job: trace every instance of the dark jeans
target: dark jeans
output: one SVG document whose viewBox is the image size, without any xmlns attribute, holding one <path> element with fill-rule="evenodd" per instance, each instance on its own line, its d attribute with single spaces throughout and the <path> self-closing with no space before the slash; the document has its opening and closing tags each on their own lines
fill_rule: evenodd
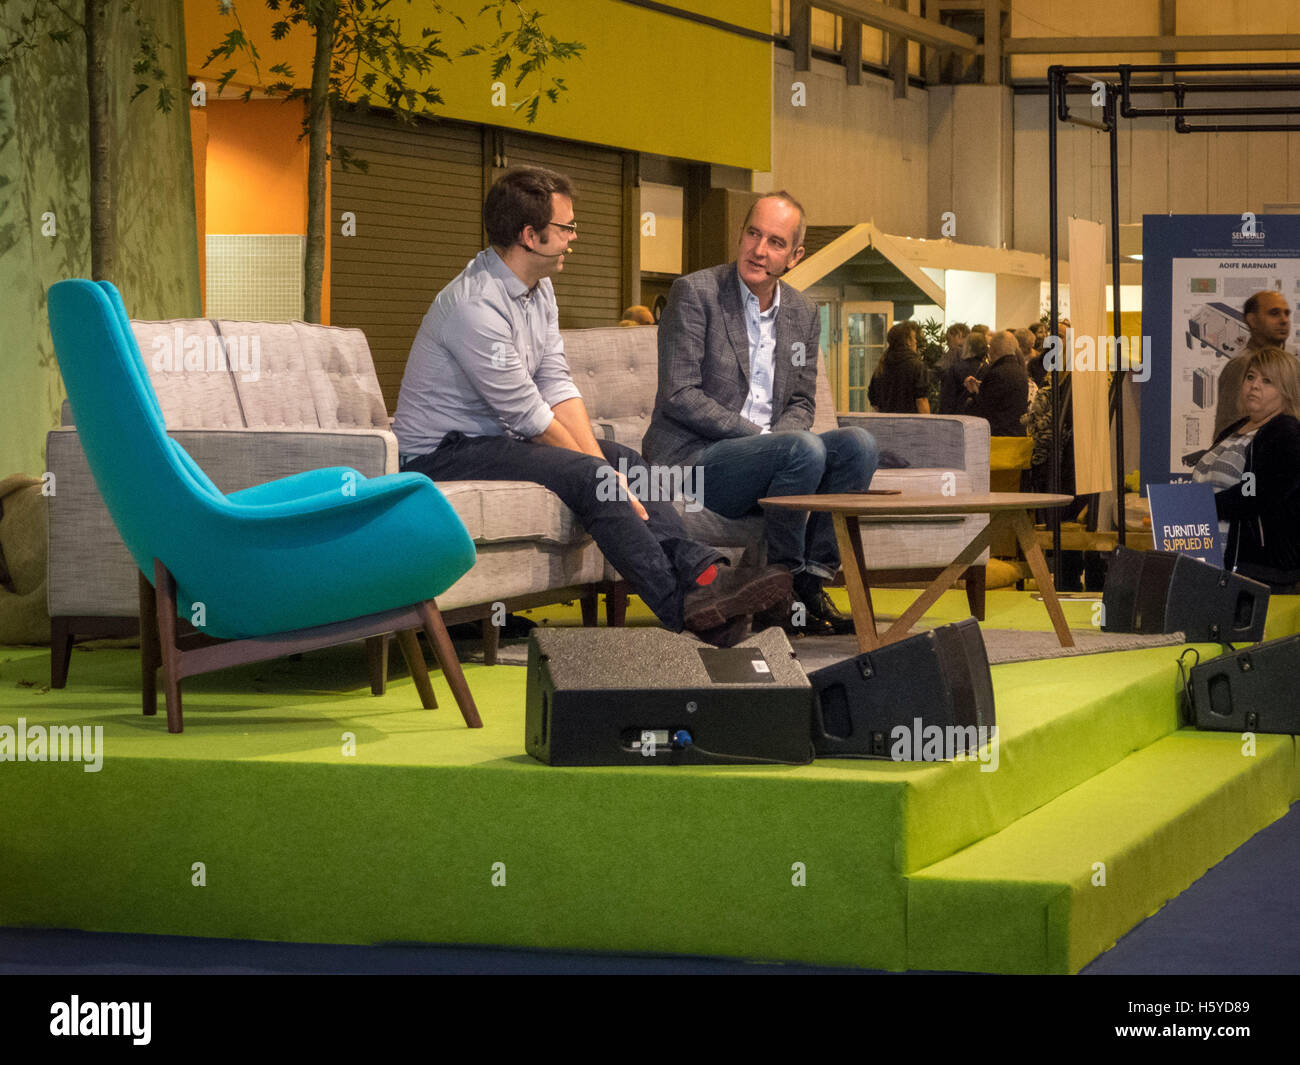
<svg viewBox="0 0 1300 1065">
<path fill-rule="evenodd" d="M 729 518 L 738 518 L 755 510 L 759 498 L 773 496 L 863 492 L 869 487 L 880 457 L 873 435 L 860 428 L 850 427 L 817 434 L 810 432 L 780 432 L 717 441 L 695 456 L 695 465 L 702 467 L 704 507 Z M 840 562 L 830 513 L 770 508 L 765 510 L 768 563 L 786 567 L 793 573 L 808 571 L 825 580 L 833 579 Z"/>
<path fill-rule="evenodd" d="M 683 598 L 703 570 L 723 558 L 716 550 L 687 538 L 680 518 L 670 501 L 641 500 L 650 520 L 639 519 L 628 500 L 619 496 L 612 474 L 622 458 L 628 471 L 646 467 L 643 458 L 630 448 L 605 440 L 598 442 L 609 463 L 575 451 L 501 436 L 471 437 L 455 432 L 448 434 L 434 452 L 408 460 L 403 470 L 423 473 L 436 482 L 458 480 L 498 480 L 535 482 L 551 490 L 569 507 L 609 561 L 670 631 L 683 630 Z M 635 491 L 638 478 L 629 471 L 629 481 Z"/>
</svg>

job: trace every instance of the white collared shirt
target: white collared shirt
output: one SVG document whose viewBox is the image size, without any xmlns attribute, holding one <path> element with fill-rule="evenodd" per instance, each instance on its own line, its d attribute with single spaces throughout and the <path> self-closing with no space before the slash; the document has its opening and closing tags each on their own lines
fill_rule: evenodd
<svg viewBox="0 0 1300 1065">
<path fill-rule="evenodd" d="M 762 428 L 763 433 L 770 433 L 773 411 L 773 401 L 775 357 L 775 326 L 780 304 L 780 287 L 778 283 L 772 305 L 765 311 L 761 312 L 758 297 L 739 279 L 749 344 L 749 371 L 750 389 L 740 415 Z"/>
</svg>

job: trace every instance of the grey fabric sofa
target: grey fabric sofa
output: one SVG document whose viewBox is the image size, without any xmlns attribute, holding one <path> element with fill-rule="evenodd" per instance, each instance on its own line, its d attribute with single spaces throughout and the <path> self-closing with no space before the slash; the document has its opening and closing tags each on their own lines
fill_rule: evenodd
<svg viewBox="0 0 1300 1065">
<path fill-rule="evenodd" d="M 303 324 L 178 320 L 131 323 L 171 434 L 227 493 L 314 467 L 351 466 L 368 477 L 398 471 L 397 449 L 365 337 L 359 330 Z M 556 496 L 529 482 L 442 482 L 440 486 L 468 528 L 479 552 L 475 567 L 438 601 L 447 624 L 480 620 L 489 662 L 494 661 L 499 622 L 507 611 L 579 598 L 585 623 L 595 624 L 598 595 L 606 593 L 609 623 L 621 624 L 627 594 L 621 580 Z M 55 492 L 49 499 L 48 582 L 54 688 L 66 683 L 71 646 L 77 637 L 134 634 L 138 623 L 137 572 L 100 499 L 65 404 L 64 426 L 47 434 L 47 469 L 55 475 Z M 565 332 L 564 337 L 573 377 L 584 395 L 596 433 L 638 448 L 649 422 L 657 384 L 657 329 L 615 327 Z M 911 468 L 880 471 L 875 485 L 936 494 L 946 473 L 958 492 L 988 491 L 989 449 L 987 422 L 978 419 L 923 416 L 850 415 L 839 421 L 867 426 L 887 449 L 909 460 Z M 898 520 L 863 524 L 864 542 L 874 582 L 914 578 L 949 563 L 985 520 L 979 517 L 936 521 Z M 688 533 L 724 549 L 761 555 L 762 517 L 729 521 L 709 512 L 681 506 Z M 816 429 L 831 428 L 836 422 L 823 373 Z M 967 587 L 981 587 L 978 572 Z"/>
</svg>

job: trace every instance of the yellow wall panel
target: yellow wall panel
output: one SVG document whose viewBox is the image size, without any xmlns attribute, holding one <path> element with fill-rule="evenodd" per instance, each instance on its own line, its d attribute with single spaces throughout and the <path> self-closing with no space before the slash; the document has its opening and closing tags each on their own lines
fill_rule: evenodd
<svg viewBox="0 0 1300 1065">
<path fill-rule="evenodd" d="M 616 147 L 758 170 L 770 170 L 771 92 L 771 44 L 614 0 L 547 0 L 543 26 L 548 35 L 587 46 L 580 59 L 561 64 L 553 70 L 570 86 L 555 105 L 545 101 L 534 126 L 509 107 L 494 106 L 490 62 L 486 56 L 462 57 L 437 65 L 428 81 L 446 100 L 437 115 Z M 247 0 L 238 7 L 245 29 L 262 54 L 263 81 L 270 80 L 265 70 L 276 61 L 289 61 L 300 84 L 309 77 L 311 38 L 303 26 L 294 27 L 285 42 L 271 42 L 270 27 L 276 16 Z M 235 22 L 208 0 L 186 0 L 190 74 L 198 74 L 202 58 Z M 764 33 L 770 31 L 771 9 L 767 0 L 712 0 L 706 5 L 692 5 L 707 16 Z M 464 47 L 491 38 L 491 18 L 474 19 L 480 1 L 457 4 L 470 27 L 462 29 L 450 18 L 441 19 L 445 49 L 454 56 Z M 390 10 L 400 17 L 410 42 L 419 43 L 422 5 L 395 3 Z M 531 86 L 514 87 L 512 75 L 505 75 L 508 104 L 519 100 Z M 219 61 L 201 75 L 212 81 L 225 64 Z M 248 84 L 255 79 L 246 63 L 237 78 Z"/>
</svg>

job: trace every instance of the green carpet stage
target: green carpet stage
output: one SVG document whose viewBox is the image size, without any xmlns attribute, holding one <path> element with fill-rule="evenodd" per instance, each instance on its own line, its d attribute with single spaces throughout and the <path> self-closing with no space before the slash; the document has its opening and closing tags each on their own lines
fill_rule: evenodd
<svg viewBox="0 0 1300 1065">
<path fill-rule="evenodd" d="M 1000 745 L 996 772 L 973 762 L 916 765 L 827 759 L 806 767 L 548 768 L 523 755 L 524 669 L 466 667 L 487 727 L 466 731 L 439 677 L 439 711 L 422 711 L 409 677 L 393 681 L 382 699 L 369 696 L 363 650 L 357 646 L 187 680 L 184 735 L 138 713 L 138 653 L 122 648 L 76 652 L 67 690 L 48 691 L 48 651 L 0 648 L 0 724 L 104 726 L 100 771 L 74 762 L 0 762 L 0 925 L 332 943 L 426 942 L 726 956 L 881 968 L 1073 973 L 1287 808 L 1300 793 L 1294 738 L 1261 735 L 1248 755 L 1240 737 L 1178 728 L 1176 647 L 994 666 Z M 990 592 L 989 627 L 1046 629 L 1046 612 L 1027 593 Z M 1300 598 L 1274 598 L 1268 636 L 1300 631 Z M 928 621 L 935 624 L 964 616 L 964 596 L 949 592 Z M 1092 603 L 1065 603 L 1072 626 L 1089 627 Z M 881 612 L 901 610 L 903 593 L 877 592 Z"/>
</svg>

